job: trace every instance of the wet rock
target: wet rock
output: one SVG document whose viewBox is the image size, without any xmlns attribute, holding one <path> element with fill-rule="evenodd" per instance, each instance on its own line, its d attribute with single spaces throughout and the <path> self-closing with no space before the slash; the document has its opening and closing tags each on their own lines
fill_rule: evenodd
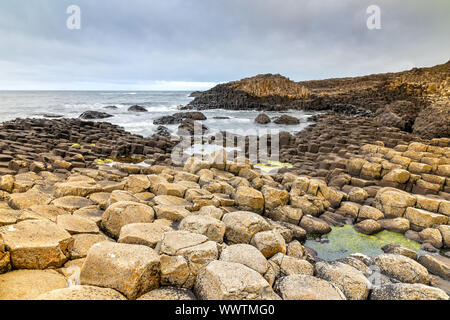
<svg viewBox="0 0 450 320">
<path fill-rule="evenodd" d="M 300 123 L 300 121 L 298 118 L 291 116 L 286 115 L 282 115 L 274 120 L 273 122 L 277 124 L 290 125 L 296 125 Z"/>
<path fill-rule="evenodd" d="M 264 113 L 259 114 L 255 119 L 255 122 L 261 124 L 266 124 L 271 122 L 270 117 Z"/>
<path fill-rule="evenodd" d="M 89 251 L 85 262 L 81 270 L 80 278 L 83 285 L 90 285 L 114 289 L 122 293 L 129 299 L 135 299 L 145 293 L 159 286 L 160 259 L 153 249 L 146 246 L 116 243 L 106 241 L 93 245 Z"/>
<path fill-rule="evenodd" d="M 128 111 L 133 112 L 147 112 L 149 111 L 145 108 L 141 106 L 137 105 L 133 105 L 128 108 Z"/>
<path fill-rule="evenodd" d="M 346 300 L 345 296 L 339 288 L 331 283 L 321 279 L 308 275 L 294 274 L 278 279 L 275 285 L 275 290 L 283 300 Z"/>
<path fill-rule="evenodd" d="M 392 254 L 402 255 L 417 261 L 417 253 L 414 251 L 410 249 L 397 244 L 387 244 L 381 248 L 385 253 Z"/>
<path fill-rule="evenodd" d="M 383 230 L 383 228 L 377 221 L 370 219 L 366 219 L 356 224 L 354 227 L 357 231 L 364 234 L 369 235 L 375 234 Z"/>
<path fill-rule="evenodd" d="M 69 259 L 74 240 L 68 232 L 58 226 L 54 223 L 47 220 L 29 220 L 20 222 L 15 225 L 0 227 L 0 236 L 3 240 L 4 244 L 10 253 L 12 266 L 17 269 L 35 269 L 56 268 L 61 266 Z"/>
<path fill-rule="evenodd" d="M 305 229 L 307 233 L 320 234 L 326 234 L 330 232 L 331 232 L 331 227 L 324 221 L 318 218 L 307 215 L 303 216 L 300 222 L 300 226 L 304 229 Z"/>
<path fill-rule="evenodd" d="M 237 263 L 216 260 L 209 263 L 198 275 L 195 284 L 195 293 L 200 299 L 207 300 L 268 300 L 279 299 L 267 281 L 257 272 L 241 264 Z"/>
<path fill-rule="evenodd" d="M 95 119 L 103 119 L 111 117 L 113 117 L 113 115 L 104 112 L 94 111 L 85 111 L 87 112 L 83 112 L 79 117 L 81 119 L 90 119 L 88 120 Z"/>
<path fill-rule="evenodd" d="M 72 287 L 53 290 L 40 295 L 35 300 L 77 300 L 75 301 L 86 300 L 127 300 L 124 296 L 115 290 L 108 288 L 103 288 L 94 286 L 82 285 L 72 286 Z"/>
<path fill-rule="evenodd" d="M 384 219 L 378 220 L 378 223 L 385 229 L 394 232 L 403 233 L 407 232 L 410 228 L 410 221 L 404 218 L 396 218 L 394 219 Z"/>
</svg>

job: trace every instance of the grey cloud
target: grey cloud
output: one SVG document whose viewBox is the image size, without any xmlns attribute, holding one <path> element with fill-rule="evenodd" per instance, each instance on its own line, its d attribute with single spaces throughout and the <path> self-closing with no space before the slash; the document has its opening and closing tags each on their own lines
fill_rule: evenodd
<svg viewBox="0 0 450 320">
<path fill-rule="evenodd" d="M 80 88 L 143 88 L 154 81 L 195 81 L 222 82 L 266 72 L 282 73 L 295 80 L 358 75 L 370 73 L 396 71 L 414 66 L 431 65 L 447 61 L 450 44 L 447 34 L 450 26 L 450 2 L 446 0 L 427 1 L 413 0 L 350 0 L 346 1 L 324 0 L 225 0 L 213 1 L 199 0 L 131 1 L 109 0 L 90 1 L 86 0 L 16 0 L 0 2 L 0 88 L 32 87 L 39 85 Z M 366 7 L 372 4 L 380 5 L 382 15 L 382 30 L 371 30 L 366 29 Z M 79 5 L 82 11 L 82 30 L 66 29 L 66 8 L 72 4 Z"/>
</svg>

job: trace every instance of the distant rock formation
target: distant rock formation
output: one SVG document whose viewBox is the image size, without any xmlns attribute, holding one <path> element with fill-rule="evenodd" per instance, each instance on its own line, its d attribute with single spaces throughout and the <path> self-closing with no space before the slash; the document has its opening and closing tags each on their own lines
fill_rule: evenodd
<svg viewBox="0 0 450 320">
<path fill-rule="evenodd" d="M 200 110 L 211 109 L 282 111 L 289 109 L 294 109 L 312 111 L 332 111 L 343 115 L 352 116 L 375 117 L 380 124 L 393 126 L 409 132 L 423 132 L 424 124 L 420 121 L 415 125 L 416 120 L 423 115 L 432 123 L 440 123 L 446 119 L 432 117 L 433 111 L 437 108 L 444 113 L 450 101 L 450 61 L 444 64 L 425 68 L 414 68 L 410 70 L 396 73 L 375 74 L 365 76 L 296 82 L 278 74 L 266 74 L 218 85 L 211 89 L 203 92 L 183 108 Z M 427 129 L 427 137 L 433 136 L 434 132 L 440 137 L 449 137 L 447 127 L 441 125 L 439 129 L 433 130 Z M 431 123 L 426 126 L 431 127 Z"/>
</svg>

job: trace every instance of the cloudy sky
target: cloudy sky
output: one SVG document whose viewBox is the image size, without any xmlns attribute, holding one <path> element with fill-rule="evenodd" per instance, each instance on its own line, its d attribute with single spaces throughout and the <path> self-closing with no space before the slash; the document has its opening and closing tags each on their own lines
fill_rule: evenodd
<svg viewBox="0 0 450 320">
<path fill-rule="evenodd" d="M 53 89 L 108 90 L 203 89 L 211 87 L 215 83 L 239 79 L 261 73 L 280 73 L 297 81 L 405 70 L 417 66 L 430 66 L 450 60 L 450 0 L 338 0 L 127 0 L 1 0 L 0 5 L 0 89 Z M 378 5 L 381 10 L 381 30 L 369 30 L 365 22 L 369 16 L 366 12 L 368 5 Z M 69 5 L 78 5 L 81 10 L 81 30 L 69 30 L 65 24 L 70 15 L 66 12 Z"/>
</svg>

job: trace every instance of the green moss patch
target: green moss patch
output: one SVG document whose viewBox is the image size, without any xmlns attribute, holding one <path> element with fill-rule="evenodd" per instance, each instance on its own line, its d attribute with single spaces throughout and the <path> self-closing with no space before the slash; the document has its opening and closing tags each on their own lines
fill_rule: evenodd
<svg viewBox="0 0 450 320">
<path fill-rule="evenodd" d="M 382 253 L 381 247 L 387 244 L 395 243 L 411 249 L 417 252 L 421 249 L 421 244 L 415 241 L 407 239 L 403 234 L 385 230 L 374 235 L 366 235 L 358 232 L 350 225 L 346 225 L 342 227 L 332 227 L 332 231 L 327 236 L 330 242 L 326 243 L 317 242 L 313 237 L 306 239 L 305 246 L 316 250 L 319 258 L 330 261 L 343 258 L 353 253 L 362 253 L 372 257 Z"/>
</svg>

